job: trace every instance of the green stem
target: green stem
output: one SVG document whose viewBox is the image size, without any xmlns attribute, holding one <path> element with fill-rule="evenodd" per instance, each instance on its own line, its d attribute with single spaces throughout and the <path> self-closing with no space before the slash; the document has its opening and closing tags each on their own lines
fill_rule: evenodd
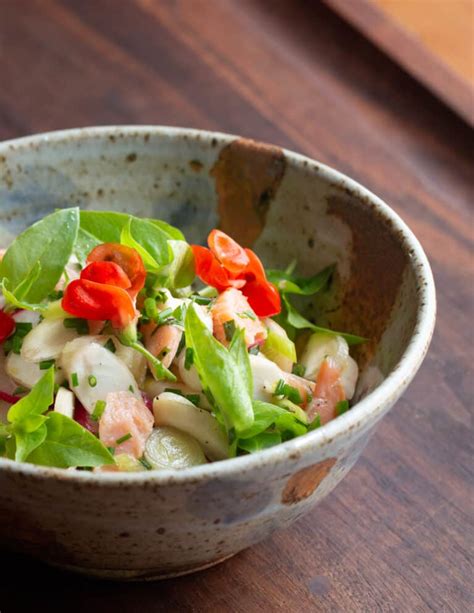
<svg viewBox="0 0 474 613">
<path fill-rule="evenodd" d="M 168 380 L 172 382 L 176 382 L 176 376 L 163 365 L 161 361 L 148 351 L 137 339 L 136 324 L 131 324 L 120 333 L 119 339 L 122 344 L 130 347 L 145 356 L 154 369 L 156 375 L 159 380 L 164 379 Z"/>
</svg>

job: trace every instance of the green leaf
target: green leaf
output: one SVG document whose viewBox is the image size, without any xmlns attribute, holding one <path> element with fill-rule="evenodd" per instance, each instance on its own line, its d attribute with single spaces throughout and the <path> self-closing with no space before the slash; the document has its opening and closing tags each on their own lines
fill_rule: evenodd
<svg viewBox="0 0 474 613">
<path fill-rule="evenodd" d="M 181 231 L 173 226 L 162 220 L 148 219 L 148 221 L 155 225 L 163 231 L 167 235 L 169 239 L 177 241 L 185 241 L 185 237 Z"/>
<path fill-rule="evenodd" d="M 205 386 L 209 390 L 223 417 L 228 431 L 234 429 L 238 433 L 250 427 L 254 420 L 251 396 L 248 390 L 248 383 L 232 353 L 216 340 L 198 316 L 193 305 L 190 305 L 187 310 L 185 325 L 186 343 L 193 349 L 194 363 Z M 233 350 L 240 353 L 239 347 Z"/>
<path fill-rule="evenodd" d="M 253 453 L 272 447 L 281 443 L 282 441 L 281 434 L 278 432 L 262 432 L 252 438 L 238 441 L 238 447 L 243 450 L 249 453 Z"/>
<path fill-rule="evenodd" d="M 7 418 L 10 423 L 18 422 L 23 420 L 32 415 L 40 415 L 46 411 L 53 402 L 54 394 L 54 368 L 50 368 L 34 386 L 28 394 L 11 406 L 7 414 Z"/>
<path fill-rule="evenodd" d="M 18 298 L 16 295 L 7 288 L 8 280 L 4 278 L 0 284 L 0 289 L 4 296 L 7 303 L 15 308 L 38 312 L 42 313 L 45 312 L 48 306 L 46 303 L 34 304 Z"/>
<path fill-rule="evenodd" d="M 239 434 L 239 440 L 252 438 L 257 435 L 266 430 L 271 426 L 277 431 L 281 433 L 288 432 L 293 436 L 298 436 L 307 433 L 307 425 L 302 423 L 299 418 L 298 413 L 293 413 L 288 410 L 277 405 L 261 401 L 253 400 L 253 407 L 255 420 L 253 425 L 243 432 Z"/>
<path fill-rule="evenodd" d="M 251 398 L 253 395 L 253 379 L 249 356 L 245 340 L 245 329 L 236 329 L 229 346 L 229 351 L 238 367 L 240 371 L 242 379 L 245 383 L 247 390 Z"/>
<path fill-rule="evenodd" d="M 168 264 L 172 261 L 173 255 L 167 236 L 159 227 L 149 221 L 130 217 L 127 223 L 123 226 L 120 237 L 120 242 L 125 245 L 136 249 L 142 258 L 146 268 L 150 271 L 155 272 L 161 269 L 164 265 Z"/>
<path fill-rule="evenodd" d="M 12 430 L 15 437 L 16 446 L 14 459 L 20 462 L 25 461 L 30 454 L 32 452 L 40 445 L 42 444 L 46 437 L 47 433 L 46 425 L 42 423 L 35 429 L 29 432 L 23 427 L 24 423 L 20 422 L 19 424 L 15 424 Z M 41 416 L 37 416 L 42 418 L 44 422 L 48 418 Z M 29 420 L 25 420 L 26 424 Z"/>
<path fill-rule="evenodd" d="M 194 281 L 195 275 L 194 256 L 191 248 L 188 243 L 180 240 L 168 240 L 169 247 L 171 248 L 173 255 L 173 259 L 171 263 L 160 271 L 160 275 L 163 279 L 162 284 L 171 289 L 188 287 Z"/>
<path fill-rule="evenodd" d="M 316 332 L 320 332 L 328 334 L 341 336 L 346 340 L 349 345 L 353 345 L 363 343 L 367 341 L 366 338 L 351 334 L 332 330 L 318 326 L 314 324 L 301 315 L 289 301 L 287 297 L 283 294 L 282 299 L 287 314 L 282 316 L 285 317 L 287 324 L 297 329 L 310 329 Z"/>
<path fill-rule="evenodd" d="M 75 467 L 92 467 L 107 464 L 114 464 L 114 459 L 110 452 L 99 439 L 73 420 L 59 413 L 51 412 L 46 423 L 47 434 L 45 440 L 28 456 L 27 461 L 31 463 L 48 466 L 54 466 L 62 468 Z"/>
<path fill-rule="evenodd" d="M 47 297 L 57 284 L 72 253 L 78 230 L 79 222 L 79 208 L 74 208 L 58 210 L 32 225 L 18 236 L 7 250 L 0 264 L 0 278 L 7 278 L 14 294 L 18 286 L 23 287 L 22 300 L 31 303 L 39 303 Z M 24 294 L 25 285 L 33 278 L 39 266 L 41 266 L 41 273 L 34 283 L 30 284 L 29 290 Z"/>
<path fill-rule="evenodd" d="M 102 243 L 100 240 L 81 227 L 80 226 L 74 247 L 74 253 L 81 264 L 84 265 L 87 259 L 87 257 L 94 247 Z"/>
<path fill-rule="evenodd" d="M 308 296 L 316 293 L 326 288 L 331 278 L 336 265 L 331 265 L 313 276 L 306 278 L 292 274 L 292 272 L 276 270 L 268 270 L 267 275 L 268 279 L 277 286 L 280 292 L 285 293 L 304 295 Z"/>
<path fill-rule="evenodd" d="M 101 243 L 120 243 L 121 230 L 131 217 L 128 214 L 108 211 L 80 211 L 80 226 L 88 235 L 93 237 Z M 83 235 L 81 240 L 85 240 L 85 235 Z"/>
</svg>

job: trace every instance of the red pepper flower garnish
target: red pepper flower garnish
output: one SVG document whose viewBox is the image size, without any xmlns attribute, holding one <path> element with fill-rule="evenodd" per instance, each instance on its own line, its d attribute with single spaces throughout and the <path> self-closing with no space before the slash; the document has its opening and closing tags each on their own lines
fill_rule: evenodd
<svg viewBox="0 0 474 613">
<path fill-rule="evenodd" d="M 115 328 L 124 329 L 136 318 L 135 299 L 137 294 L 142 288 L 145 282 L 146 272 L 141 257 L 134 249 L 111 243 L 105 243 L 92 250 L 87 259 L 89 263 L 82 271 L 79 279 L 70 282 L 66 288 L 61 307 L 67 312 L 77 317 L 95 321 L 109 320 Z"/>
<path fill-rule="evenodd" d="M 130 281 L 130 285 L 127 292 L 134 298 L 143 287 L 146 279 L 146 271 L 141 257 L 135 249 L 120 244 L 112 243 L 104 243 L 94 248 L 88 256 L 87 261 L 89 264 L 93 262 L 111 262 L 117 264 L 124 272 Z"/>
<path fill-rule="evenodd" d="M 8 338 L 14 331 L 16 326 L 15 321 L 11 315 L 0 309 L 0 342 L 2 342 Z"/>
<path fill-rule="evenodd" d="M 276 287 L 268 281 L 262 263 L 258 257 L 252 250 L 242 247 L 230 237 L 220 230 L 213 229 L 207 238 L 210 249 L 195 245 L 191 246 L 194 254 L 196 271 L 201 280 L 221 292 L 230 287 L 239 288 L 247 298 L 250 305 L 256 314 L 260 317 L 268 317 L 278 314 L 281 309 L 280 295 Z"/>
</svg>

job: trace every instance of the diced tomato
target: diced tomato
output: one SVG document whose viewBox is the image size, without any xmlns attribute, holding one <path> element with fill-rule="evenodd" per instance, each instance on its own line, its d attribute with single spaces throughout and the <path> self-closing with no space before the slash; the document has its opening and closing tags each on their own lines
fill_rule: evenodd
<svg viewBox="0 0 474 613">
<path fill-rule="evenodd" d="M 277 314 L 281 311 L 281 302 L 280 295 L 276 287 L 267 280 L 264 268 L 258 256 L 251 249 L 244 249 L 249 259 L 249 263 L 246 269 L 245 274 L 247 281 L 245 285 L 242 289 L 243 294 L 246 296 L 251 306 L 259 317 L 270 317 Z"/>
</svg>

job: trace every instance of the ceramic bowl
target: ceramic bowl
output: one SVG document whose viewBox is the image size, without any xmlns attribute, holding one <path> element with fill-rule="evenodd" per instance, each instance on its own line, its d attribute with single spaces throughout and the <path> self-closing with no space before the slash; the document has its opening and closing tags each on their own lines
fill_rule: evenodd
<svg viewBox="0 0 474 613">
<path fill-rule="evenodd" d="M 313 273 L 330 263 L 337 263 L 337 273 L 330 290 L 313 302 L 299 305 L 311 316 L 317 314 L 318 321 L 371 339 L 354 352 L 362 372 L 357 390 L 358 403 L 350 411 L 316 431 L 263 452 L 177 472 L 162 471 L 127 474 L 98 474 L 46 468 L 0 459 L 0 543 L 52 564 L 91 575 L 124 579 L 153 579 L 182 574 L 208 567 L 261 540 L 280 527 L 287 527 L 325 497 L 351 469 L 378 423 L 405 390 L 426 354 L 435 322 L 435 291 L 430 267 L 421 246 L 406 225 L 383 201 L 349 178 L 313 160 L 280 148 L 228 135 L 185 129 L 146 126 L 79 129 L 27 137 L 0 144 L 0 246 L 5 246 L 23 228 L 58 207 L 78 206 L 85 208 L 126 211 L 139 215 L 161 218 L 181 228 L 191 242 L 202 242 L 211 228 L 218 226 L 247 246 L 253 245 L 267 266 L 285 267 L 296 257 L 301 273 Z"/>
</svg>

